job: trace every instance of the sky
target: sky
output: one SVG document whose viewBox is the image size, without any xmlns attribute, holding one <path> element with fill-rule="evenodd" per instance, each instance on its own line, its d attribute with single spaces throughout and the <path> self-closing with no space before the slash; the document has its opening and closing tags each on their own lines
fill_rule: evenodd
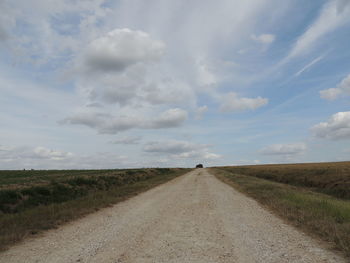
<svg viewBox="0 0 350 263">
<path fill-rule="evenodd" d="M 215 1 L 207 0 L 118 0 L 114 1 L 96 0 L 0 0 L 0 169 L 89 169 L 151 167 L 191 167 L 202 162 L 205 166 L 277 163 L 342 161 L 350 160 L 350 0 L 219 0 Z"/>
</svg>

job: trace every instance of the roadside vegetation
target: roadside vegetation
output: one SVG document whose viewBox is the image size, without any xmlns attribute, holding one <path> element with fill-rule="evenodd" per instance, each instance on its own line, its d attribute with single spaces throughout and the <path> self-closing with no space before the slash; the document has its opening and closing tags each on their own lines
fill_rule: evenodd
<svg viewBox="0 0 350 263">
<path fill-rule="evenodd" d="M 234 187 L 238 190 L 250 196 L 275 213 L 295 226 L 312 235 L 320 238 L 327 242 L 334 248 L 343 252 L 350 258 L 350 203 L 349 196 L 346 194 L 349 189 L 339 188 L 345 190 L 338 193 L 334 190 L 337 186 L 335 182 L 344 181 L 349 182 L 349 176 L 344 168 L 349 167 L 349 163 L 341 163 L 342 169 L 332 178 L 336 163 L 332 164 L 288 165 L 253 166 L 237 167 L 221 167 L 211 168 L 212 173 L 216 175 L 219 179 Z M 320 175 L 317 179 L 317 170 Z M 315 167 L 316 171 L 311 171 Z"/>
<path fill-rule="evenodd" d="M 295 164 L 288 164 L 262 165 L 223 167 L 224 169 L 233 173 L 247 175 L 287 184 L 311 188 L 312 190 L 334 196 L 339 198 L 350 199 L 350 162 L 335 162 L 331 163 L 317 163 Z"/>
<path fill-rule="evenodd" d="M 121 201 L 188 172 L 191 169 L 169 168 L 152 168 L 146 169 L 104 170 L 75 170 L 23 171 L 0 171 L 0 251 L 8 246 L 23 239 L 27 236 L 34 235 L 44 230 L 56 227 L 61 224 Z"/>
</svg>

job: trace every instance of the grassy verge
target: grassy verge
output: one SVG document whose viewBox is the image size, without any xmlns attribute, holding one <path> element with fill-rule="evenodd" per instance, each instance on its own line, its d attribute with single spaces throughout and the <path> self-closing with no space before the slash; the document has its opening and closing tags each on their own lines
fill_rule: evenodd
<svg viewBox="0 0 350 263">
<path fill-rule="evenodd" d="M 314 192 L 307 189 L 271 181 L 251 176 L 236 174 L 231 171 L 226 171 L 221 168 L 212 168 L 211 171 L 221 180 L 233 186 L 240 191 L 252 197 L 275 213 L 289 222 L 305 231 L 326 241 L 333 245 L 333 247 L 343 252 L 350 258 L 350 201 L 338 199 L 328 195 Z"/>
<path fill-rule="evenodd" d="M 350 162 L 334 162 L 330 163 L 315 163 L 293 164 L 279 164 L 261 165 L 221 167 L 221 169 L 238 174 L 253 176 L 278 182 L 298 186 L 307 187 L 315 191 L 331 195 L 339 198 L 350 199 Z"/>
<path fill-rule="evenodd" d="M 48 229 L 54 228 L 61 224 L 95 211 L 99 209 L 124 200 L 183 174 L 189 171 L 189 169 L 145 169 L 143 173 L 141 169 L 138 172 L 126 173 L 122 177 L 119 172 L 118 175 L 100 176 L 93 175 L 81 177 L 69 177 L 64 180 L 51 182 L 40 186 L 35 185 L 30 187 L 5 189 L 0 191 L 0 233 L 0 250 L 5 250 L 8 246 L 17 242 L 28 236 L 34 235 Z"/>
</svg>

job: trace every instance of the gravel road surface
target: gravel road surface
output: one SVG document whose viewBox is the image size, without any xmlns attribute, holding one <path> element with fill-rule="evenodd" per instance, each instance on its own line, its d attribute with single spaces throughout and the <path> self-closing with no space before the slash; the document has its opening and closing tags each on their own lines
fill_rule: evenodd
<svg viewBox="0 0 350 263">
<path fill-rule="evenodd" d="M 253 200 L 243 195 L 217 179 L 205 169 L 198 169 L 128 200 L 85 217 L 54 230 L 51 230 L 36 238 L 30 239 L 13 247 L 0 255 L 0 262 L 6 263 L 39 262 L 51 263 L 88 262 L 111 262 L 115 263 L 128 262 L 177 262 L 181 263 L 192 262 L 240 262 L 244 263 L 255 262 L 299 262 L 313 262 L 317 263 L 326 262 L 347 262 L 335 254 L 323 248 L 319 243 L 285 223 L 264 209 Z"/>
</svg>

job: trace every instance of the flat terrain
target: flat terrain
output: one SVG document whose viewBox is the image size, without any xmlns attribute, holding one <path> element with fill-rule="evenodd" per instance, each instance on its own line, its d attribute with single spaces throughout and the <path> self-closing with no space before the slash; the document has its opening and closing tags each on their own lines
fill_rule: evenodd
<svg viewBox="0 0 350 263">
<path fill-rule="evenodd" d="M 0 254 L 0 262 L 114 262 L 242 262 L 246 263 L 255 262 L 347 262 L 324 248 L 320 244 L 286 224 L 265 210 L 254 201 L 248 198 L 217 179 L 205 169 L 198 169 L 114 206 L 90 215 L 57 229 L 48 231 L 40 237 L 25 241 Z"/>
<path fill-rule="evenodd" d="M 291 185 L 305 187 L 312 189 L 314 191 L 334 196 L 343 199 L 350 199 L 350 162 L 330 162 L 326 163 L 309 163 L 287 164 L 250 165 L 244 166 L 236 166 L 216 167 L 219 169 L 237 174 L 251 176 Z"/>
<path fill-rule="evenodd" d="M 147 169 L 81 170 L 58 170 L 0 171 L 0 251 L 30 236 L 37 235 L 44 231 L 58 226 L 81 217 L 105 207 L 115 204 L 177 177 L 190 171 L 192 169 L 178 168 L 145 168 Z"/>
</svg>

